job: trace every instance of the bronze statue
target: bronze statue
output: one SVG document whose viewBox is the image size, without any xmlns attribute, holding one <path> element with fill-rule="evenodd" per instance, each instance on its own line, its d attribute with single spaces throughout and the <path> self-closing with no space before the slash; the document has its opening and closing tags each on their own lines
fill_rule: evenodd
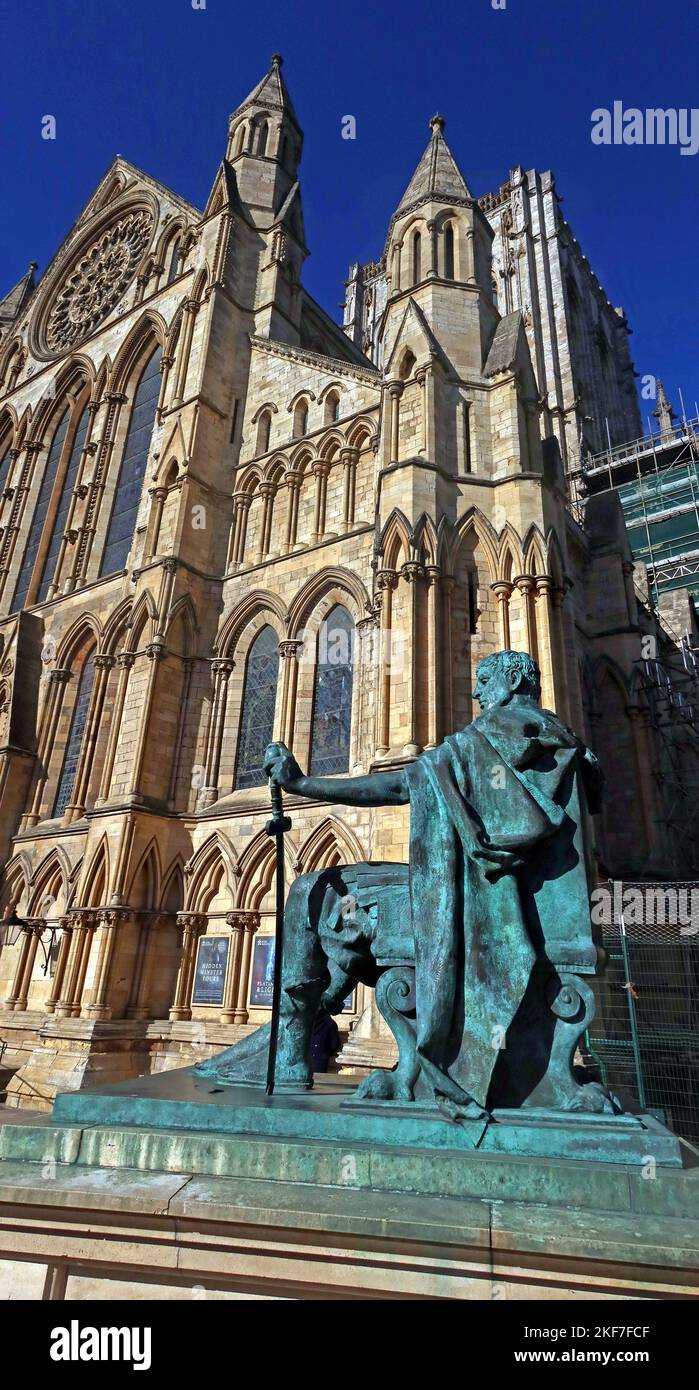
<svg viewBox="0 0 699 1390">
<path fill-rule="evenodd" d="M 284 744 L 269 745 L 264 766 L 272 781 L 290 794 L 337 804 L 371 806 L 410 804 L 410 863 L 358 863 L 302 875 L 290 887 L 285 915 L 277 1089 L 302 1090 L 312 1087 L 310 1039 L 318 1006 L 337 1014 L 357 981 L 376 988 L 377 1003 L 398 1041 L 399 1059 L 395 1069 L 372 1072 L 356 1092 L 364 1100 L 436 1103 L 455 1119 L 484 1117 L 495 1108 L 523 1107 L 611 1112 L 612 1102 L 596 1082 L 580 1085 L 573 1075 L 572 1054 L 594 1011 L 593 993 L 583 977 L 596 973 L 598 953 L 591 932 L 583 833 L 583 801 L 593 813 L 597 809 L 601 779 L 596 759 L 554 713 L 541 709 L 539 668 L 529 654 L 503 650 L 480 661 L 474 693 L 482 708 L 481 716 L 406 767 L 351 778 L 307 777 Z M 264 1083 L 270 1025 L 197 1068 L 221 1084 Z"/>
</svg>

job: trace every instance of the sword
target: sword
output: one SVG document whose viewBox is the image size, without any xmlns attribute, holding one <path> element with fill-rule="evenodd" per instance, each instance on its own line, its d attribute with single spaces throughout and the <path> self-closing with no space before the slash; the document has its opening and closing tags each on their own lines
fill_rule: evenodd
<svg viewBox="0 0 699 1390">
<path fill-rule="evenodd" d="M 281 995 L 285 892 L 283 835 L 292 827 L 291 819 L 284 815 L 281 787 L 270 777 L 269 781 L 272 815 L 266 826 L 266 833 L 275 838 L 276 878 L 276 912 L 272 1007 L 266 1086 L 266 1095 L 272 1096 L 274 1089 Z"/>
</svg>

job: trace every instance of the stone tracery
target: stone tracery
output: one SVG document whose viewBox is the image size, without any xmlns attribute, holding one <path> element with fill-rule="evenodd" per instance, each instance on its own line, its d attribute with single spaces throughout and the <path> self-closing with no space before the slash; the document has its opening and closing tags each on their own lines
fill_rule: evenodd
<svg viewBox="0 0 699 1390">
<path fill-rule="evenodd" d="M 46 346 L 53 351 L 62 351 L 73 347 L 92 332 L 121 298 L 133 276 L 149 242 L 152 228 L 152 218 L 145 209 L 128 213 L 107 227 L 80 258 L 65 281 L 51 307 L 45 330 Z"/>
</svg>

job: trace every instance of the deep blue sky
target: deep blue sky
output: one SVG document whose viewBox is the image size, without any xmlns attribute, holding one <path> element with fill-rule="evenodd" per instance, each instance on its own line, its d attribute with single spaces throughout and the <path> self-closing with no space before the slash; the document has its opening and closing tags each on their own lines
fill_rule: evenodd
<svg viewBox="0 0 699 1390">
<path fill-rule="evenodd" d="M 565 213 L 613 303 L 625 305 L 633 330 L 632 346 L 637 370 L 662 376 L 672 397 L 682 387 L 687 407 L 699 396 L 697 361 L 699 155 L 683 156 L 675 147 L 597 147 L 590 142 L 591 112 L 596 107 L 699 107 L 699 12 L 693 0 L 508 0 L 505 11 L 493 10 L 490 0 L 406 0 L 403 4 L 208 0 L 202 12 L 181 0 L 1 0 L 0 136 L 4 208 L 0 223 L 0 293 L 5 293 L 34 258 L 42 271 L 117 151 L 201 207 L 225 147 L 227 117 L 267 69 L 272 51 L 284 54 L 284 74 L 306 136 L 301 172 L 308 244 L 305 284 L 335 318 L 349 261 L 374 259 L 382 252 L 387 223 L 429 136 L 427 121 L 437 108 L 447 119 L 446 138 L 476 195 L 499 186 L 514 163 L 555 171 Z M 56 142 L 41 139 L 41 117 L 50 113 L 58 120 Z M 357 141 L 341 139 L 341 117 L 357 117 Z"/>
</svg>

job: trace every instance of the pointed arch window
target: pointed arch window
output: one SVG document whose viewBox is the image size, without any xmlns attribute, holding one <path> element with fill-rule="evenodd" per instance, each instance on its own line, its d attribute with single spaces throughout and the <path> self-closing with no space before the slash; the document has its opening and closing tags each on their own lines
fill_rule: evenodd
<svg viewBox="0 0 699 1390">
<path fill-rule="evenodd" d="M 65 752 L 53 810 L 53 817 L 62 816 L 70 802 L 73 791 L 83 740 L 94 680 L 94 664 L 95 650 L 93 649 L 84 662 L 80 674 L 68 741 Z"/>
<path fill-rule="evenodd" d="M 267 147 L 268 135 L 268 123 L 265 121 L 260 124 L 257 136 L 257 156 L 265 156 Z"/>
<path fill-rule="evenodd" d="M 178 235 L 175 239 L 170 248 L 170 256 L 166 284 L 170 286 L 180 273 L 180 259 L 181 239 Z"/>
<path fill-rule="evenodd" d="M 9 479 L 11 456 L 11 451 L 9 443 L 4 449 L 0 449 L 0 508 L 2 505 L 2 495 L 8 484 Z"/>
<path fill-rule="evenodd" d="M 454 233 L 453 224 L 448 223 L 444 230 L 444 274 L 446 279 L 454 279 Z"/>
<path fill-rule="evenodd" d="M 354 627 L 351 616 L 343 605 L 335 605 L 322 624 L 319 633 L 313 707 L 310 772 L 314 776 L 340 773 L 349 771 L 350 730 L 353 682 L 353 649 Z"/>
<path fill-rule="evenodd" d="M 412 283 L 417 284 L 421 278 L 421 236 L 419 231 L 416 231 L 413 236 L 412 243 Z"/>
<path fill-rule="evenodd" d="M 268 624 L 262 629 L 251 646 L 247 660 L 239 739 L 235 785 L 235 790 L 265 785 L 266 779 L 262 763 L 265 748 L 272 739 L 279 666 L 278 638 L 273 628 Z"/>
<path fill-rule="evenodd" d="M 130 548 L 139 506 L 151 437 L 155 420 L 161 381 L 160 369 L 162 352 L 159 345 L 144 366 L 135 393 L 114 499 L 100 572 L 102 576 L 114 573 L 124 568 Z"/>
<path fill-rule="evenodd" d="M 86 404 L 81 413 L 74 436 L 61 490 L 61 495 L 55 515 L 50 542 L 43 565 L 36 602 L 44 602 L 47 598 L 50 587 L 54 580 L 58 557 L 69 513 L 71 498 L 75 487 L 89 421 L 89 413 Z"/>
<path fill-rule="evenodd" d="M 66 408 L 60 419 L 53 436 L 29 533 L 12 603 L 12 612 L 18 611 L 25 606 L 26 601 L 52 493 L 67 433 L 70 411 Z"/>
<path fill-rule="evenodd" d="M 258 419 L 257 432 L 256 452 L 258 455 L 266 453 L 269 449 L 271 425 L 271 412 L 268 410 L 263 410 Z"/>
<path fill-rule="evenodd" d="M 325 404 L 325 424 L 331 424 L 336 422 L 339 418 L 340 406 L 339 394 L 335 391 L 328 393 Z"/>
</svg>

